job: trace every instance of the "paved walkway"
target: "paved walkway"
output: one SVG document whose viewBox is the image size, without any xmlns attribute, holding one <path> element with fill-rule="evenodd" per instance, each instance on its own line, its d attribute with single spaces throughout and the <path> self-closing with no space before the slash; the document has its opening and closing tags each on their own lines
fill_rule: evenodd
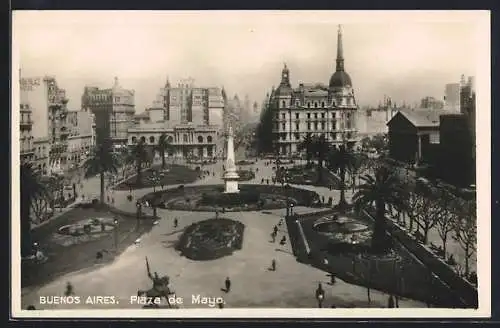
<svg viewBox="0 0 500 328">
<path fill-rule="evenodd" d="M 100 305 L 101 308 L 138 308 L 142 306 L 128 302 L 130 297 L 137 294 L 137 290 L 149 288 L 151 284 L 146 274 L 145 257 L 148 257 L 152 270 L 170 276 L 172 288 L 176 291 L 176 295 L 184 299 L 184 304 L 179 306 L 187 308 L 193 307 L 204 308 L 208 305 L 192 304 L 192 295 L 199 295 L 210 297 L 223 297 L 227 307 L 318 307 L 314 295 L 318 282 L 322 282 L 326 292 L 325 307 L 334 304 L 338 307 L 386 307 L 388 295 L 371 290 L 371 304 L 367 304 L 367 288 L 349 284 L 338 279 L 334 286 L 327 285 L 329 278 L 325 273 L 310 266 L 297 262 L 288 246 L 283 247 L 269 241 L 272 228 L 285 213 L 285 209 L 272 211 L 268 214 L 257 212 L 247 212 L 227 213 L 221 216 L 241 221 L 246 225 L 242 249 L 227 257 L 212 261 L 193 261 L 179 255 L 174 249 L 173 245 L 180 235 L 183 228 L 195 222 L 213 217 L 214 213 L 198 212 L 187 212 L 158 209 L 158 214 L 162 219 L 150 232 L 142 237 L 139 245 L 132 245 L 112 263 L 94 270 L 70 274 L 62 277 L 34 291 L 28 292 L 24 295 L 22 301 L 23 307 L 33 303 L 38 309 L 47 308 L 99 308 L 99 306 L 85 304 L 74 305 L 38 305 L 38 295 L 62 295 L 67 281 L 71 281 L 74 286 L 76 294 L 82 296 L 116 296 L 120 304 Z M 222 183 L 222 163 L 205 166 L 207 170 L 216 171 L 216 175 L 199 181 L 194 184 L 213 184 Z M 115 206 L 123 210 L 135 210 L 135 202 L 129 202 L 126 198 L 128 191 L 115 191 Z M 272 168 L 259 163 L 253 166 L 260 168 L 253 183 L 259 183 L 262 177 L 272 177 Z M 409 300 L 400 300 L 400 307 L 427 307 L 423 303 Z M 232 291 L 227 294 L 221 291 L 226 275 L 232 279 Z M 152 191 L 152 188 L 133 191 L 135 199 Z M 312 187 L 321 195 L 331 195 L 336 193 L 324 188 Z M 267 271 L 273 258 L 277 260 L 277 272 Z M 172 218 L 178 218 L 180 226 L 174 231 Z M 277 240 L 287 233 L 283 224 Z M 296 211 L 300 213 L 306 208 L 297 207 Z"/>
</svg>

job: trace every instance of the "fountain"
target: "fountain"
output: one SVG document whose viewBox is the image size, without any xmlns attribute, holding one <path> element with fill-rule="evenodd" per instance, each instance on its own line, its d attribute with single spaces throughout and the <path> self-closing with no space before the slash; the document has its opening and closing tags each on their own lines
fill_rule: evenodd
<svg viewBox="0 0 500 328">
<path fill-rule="evenodd" d="M 238 185 L 239 175 L 238 176 L 235 160 L 234 148 L 233 133 L 232 127 L 229 127 L 229 130 L 227 140 L 227 155 L 224 175 L 223 177 L 225 184 L 225 193 L 238 193 L 239 191 Z"/>
</svg>

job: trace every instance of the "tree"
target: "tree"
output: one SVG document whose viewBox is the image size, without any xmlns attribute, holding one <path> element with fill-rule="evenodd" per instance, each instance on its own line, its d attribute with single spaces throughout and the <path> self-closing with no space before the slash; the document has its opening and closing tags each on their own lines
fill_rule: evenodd
<svg viewBox="0 0 500 328">
<path fill-rule="evenodd" d="M 345 198 L 345 192 L 346 186 L 345 182 L 346 178 L 346 173 L 352 166 L 355 159 L 353 154 L 345 145 L 341 145 L 338 149 L 334 149 L 330 152 L 329 156 L 329 160 L 328 167 L 333 170 L 339 173 L 340 177 L 340 193 L 339 208 L 344 210 L 347 204 Z"/>
<path fill-rule="evenodd" d="M 314 142 L 315 142 L 314 138 L 311 133 L 308 132 L 301 142 L 298 145 L 298 149 L 296 150 L 300 151 L 298 152 L 305 151 L 307 164 L 308 168 L 311 164 L 311 161 L 313 157 L 314 153 Z"/>
<path fill-rule="evenodd" d="M 275 138 L 275 133 L 273 133 L 274 118 L 275 112 L 271 103 L 269 102 L 263 109 L 261 112 L 260 119 L 256 132 L 256 147 L 259 154 L 269 153 L 273 152 L 273 145 Z"/>
<path fill-rule="evenodd" d="M 455 228 L 455 220 L 456 216 L 454 214 L 453 208 L 457 205 L 457 201 L 453 195 L 444 189 L 441 189 L 438 195 L 438 200 L 442 209 L 441 213 L 437 219 L 436 229 L 442 242 L 443 254 L 444 258 L 446 258 L 447 244 L 447 240 L 450 234 Z"/>
<path fill-rule="evenodd" d="M 371 208 L 375 203 L 375 219 L 374 230 L 372 238 L 372 251 L 375 253 L 385 253 L 391 246 L 390 240 L 386 233 L 386 217 L 387 209 L 394 208 L 400 211 L 404 209 L 405 204 L 401 196 L 405 192 L 396 176 L 390 172 L 388 168 L 384 166 L 379 166 L 376 171 L 374 177 L 370 175 L 365 175 L 360 178 L 364 182 L 358 186 L 358 190 L 353 197 L 353 202 L 354 206 L 357 210 L 361 210 L 365 208 Z"/>
<path fill-rule="evenodd" d="M 422 184 L 418 184 L 417 187 L 418 191 L 416 192 L 419 194 L 418 201 L 414 210 L 416 211 L 417 223 L 418 227 L 422 229 L 423 237 L 423 243 L 427 245 L 428 239 L 428 233 L 437 223 L 439 216 L 442 214 L 443 210 L 439 201 L 439 200 L 434 197 L 436 193 L 434 187 Z"/>
<path fill-rule="evenodd" d="M 353 189 L 353 192 L 356 184 L 356 178 L 364 167 L 365 166 L 365 162 L 367 162 L 368 158 L 365 154 L 359 153 L 355 153 L 357 154 L 353 154 L 353 160 L 349 168 L 348 169 L 351 177 Z"/>
<path fill-rule="evenodd" d="M 137 183 L 139 186 L 142 182 L 142 173 L 143 165 L 148 161 L 149 155 L 144 142 L 140 141 L 133 145 L 129 155 L 128 162 L 135 165 L 137 176 Z"/>
<path fill-rule="evenodd" d="M 318 137 L 314 139 L 313 145 L 314 153 L 317 159 L 317 171 L 318 183 L 322 181 L 323 173 L 323 163 L 329 151 L 330 147 L 330 146 L 324 134 L 323 134 Z"/>
<path fill-rule="evenodd" d="M 470 259 L 476 250 L 477 234 L 476 209 L 476 204 L 475 200 L 461 200 L 456 212 L 457 216 L 455 222 L 455 230 L 454 239 L 457 241 L 464 252 L 465 262 L 465 276 L 469 275 L 469 266 Z"/>
<path fill-rule="evenodd" d="M 31 213 L 32 201 L 37 198 L 46 196 L 46 190 L 45 185 L 41 183 L 41 174 L 33 168 L 32 163 L 22 163 L 20 169 L 20 194 L 21 201 L 20 205 L 21 213 L 20 217 L 21 225 L 21 256 L 24 257 L 31 255 L 32 251 L 31 224 Z"/>
<path fill-rule="evenodd" d="M 117 173 L 120 162 L 117 154 L 109 150 L 109 148 L 104 145 L 97 145 L 93 150 L 91 154 L 84 163 L 85 177 L 88 178 L 99 174 L 100 178 L 100 203 L 103 204 L 105 203 L 105 173 Z"/>
</svg>

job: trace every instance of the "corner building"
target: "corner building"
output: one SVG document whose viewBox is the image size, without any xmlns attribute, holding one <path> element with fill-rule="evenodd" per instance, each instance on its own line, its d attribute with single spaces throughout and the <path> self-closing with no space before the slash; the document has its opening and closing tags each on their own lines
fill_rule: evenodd
<svg viewBox="0 0 500 328">
<path fill-rule="evenodd" d="M 285 63 L 281 76 L 281 81 L 279 87 L 271 92 L 269 104 L 275 114 L 273 122 L 273 130 L 279 153 L 283 155 L 292 155 L 298 153 L 298 146 L 307 134 L 318 135 L 324 135 L 332 145 L 351 144 L 357 142 L 356 113 L 358 108 L 355 98 L 351 79 L 344 68 L 344 63 L 341 27 L 339 25 L 338 34 L 336 68 L 330 79 L 328 86 L 321 83 L 309 84 L 300 83 L 298 88 L 292 88 L 290 81 L 290 72 Z"/>
</svg>

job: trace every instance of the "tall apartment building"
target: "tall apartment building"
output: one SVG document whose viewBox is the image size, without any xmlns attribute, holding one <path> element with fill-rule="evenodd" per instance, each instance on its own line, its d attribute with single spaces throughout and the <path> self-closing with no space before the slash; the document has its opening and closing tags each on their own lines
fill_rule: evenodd
<svg viewBox="0 0 500 328">
<path fill-rule="evenodd" d="M 182 79 L 176 87 L 172 87 L 168 79 L 165 85 L 159 92 L 151 107 L 144 112 L 135 116 L 135 125 L 128 129 L 128 144 L 131 145 L 141 140 L 147 145 L 152 146 L 157 144 L 161 135 L 166 135 L 169 142 L 173 147 L 167 155 L 175 157 L 185 157 L 194 156 L 202 158 L 216 156 L 219 148 L 222 134 L 222 115 L 224 104 L 221 89 L 213 87 L 207 88 L 194 87 L 194 79 Z"/>
<path fill-rule="evenodd" d="M 446 110 L 452 112 L 459 113 L 460 111 L 460 83 L 450 83 L 445 85 L 444 108 Z"/>
<path fill-rule="evenodd" d="M 444 102 L 433 97 L 428 96 L 423 98 L 422 97 L 421 102 L 419 108 L 424 109 L 432 109 L 439 110 L 443 109 L 444 105 Z"/>
<path fill-rule="evenodd" d="M 461 79 L 460 88 L 460 113 L 466 116 L 474 141 L 475 146 L 476 122 L 476 94 L 474 77 L 468 77 L 467 81 L 465 80 L 465 76 L 462 75 Z"/>
<path fill-rule="evenodd" d="M 278 148 L 280 154 L 287 155 L 297 153 L 299 145 L 308 132 L 314 135 L 324 135 L 331 144 L 353 143 L 357 140 L 356 117 L 357 106 L 350 76 L 345 72 L 344 63 L 342 37 L 342 32 L 339 25 L 337 49 L 336 70 L 331 77 L 328 86 L 321 83 L 311 84 L 300 83 L 298 88 L 292 88 L 290 81 L 290 72 L 286 64 L 283 68 L 279 87 L 271 92 L 269 103 L 274 113 L 273 130 Z"/>
<path fill-rule="evenodd" d="M 127 144 L 127 130 L 133 126 L 135 110 L 135 94 L 134 90 L 125 89 L 120 85 L 117 77 L 115 77 L 113 88 L 107 89 L 100 89 L 96 87 L 88 86 L 84 88 L 84 92 L 82 96 L 82 109 L 88 110 L 95 115 L 97 140 L 103 142 L 105 139 L 113 144 Z"/>
<path fill-rule="evenodd" d="M 21 77 L 20 82 L 22 102 L 31 109 L 31 118 L 33 122 L 31 131 L 32 137 L 33 153 L 34 151 L 33 159 L 34 165 L 44 174 L 49 174 L 57 167 L 63 169 L 65 168 L 67 155 L 68 128 L 66 118 L 68 110 L 67 107 L 68 100 L 65 94 L 65 90 L 58 86 L 55 77 L 51 76 L 45 76 L 43 77 Z"/>
<path fill-rule="evenodd" d="M 68 164 L 73 168 L 80 166 L 90 152 L 93 142 L 93 120 L 92 113 L 87 110 L 81 110 L 79 111 L 69 111 L 67 119 L 70 132 L 68 139 Z"/>
</svg>

